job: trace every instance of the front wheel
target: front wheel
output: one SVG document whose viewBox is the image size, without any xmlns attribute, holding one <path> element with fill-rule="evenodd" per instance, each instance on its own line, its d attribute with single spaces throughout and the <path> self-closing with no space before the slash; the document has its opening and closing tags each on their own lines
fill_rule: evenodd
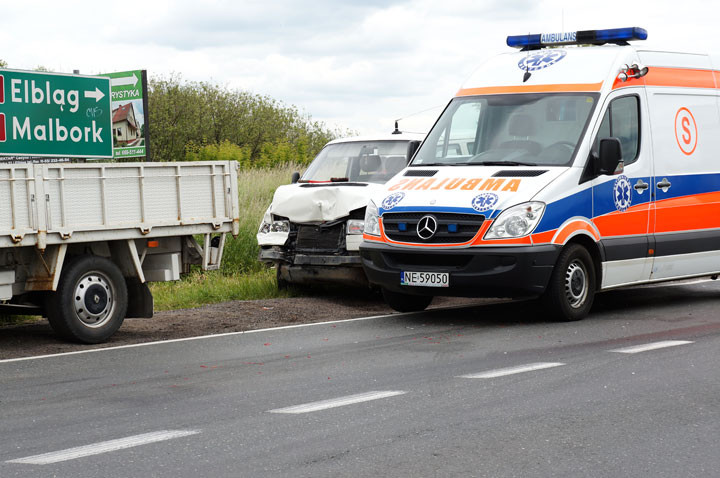
<svg viewBox="0 0 720 478">
<path fill-rule="evenodd" d="M 86 343 L 99 343 L 105 341 L 118 330 L 124 320 L 127 308 L 127 288 L 124 278 L 116 265 L 106 258 L 86 255 L 73 258 L 64 268 L 57 291 L 49 294 L 47 305 L 47 313 L 50 324 L 57 334 L 65 339 Z"/>
<path fill-rule="evenodd" d="M 566 321 L 580 320 L 588 315 L 594 299 L 596 284 L 595 268 L 592 258 L 587 250 L 579 244 L 571 244 L 562 251 L 551 276 L 548 286 L 542 298 L 547 311 L 555 318 Z"/>
<path fill-rule="evenodd" d="M 400 293 L 391 291 L 383 288 L 382 291 L 383 297 L 386 303 L 393 309 L 400 312 L 416 312 L 424 310 L 429 306 L 433 298 L 432 296 L 425 296 Z"/>
</svg>

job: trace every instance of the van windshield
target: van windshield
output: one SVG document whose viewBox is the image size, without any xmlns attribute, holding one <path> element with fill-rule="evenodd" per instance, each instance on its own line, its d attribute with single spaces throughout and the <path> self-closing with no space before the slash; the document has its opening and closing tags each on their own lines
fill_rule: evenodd
<svg viewBox="0 0 720 478">
<path fill-rule="evenodd" d="M 454 99 L 445 110 L 414 158 L 412 166 L 437 165 L 490 165 L 567 166 L 571 164 L 579 143 L 600 95 L 583 93 L 553 94 L 515 94 L 466 97 Z"/>
<path fill-rule="evenodd" d="M 408 141 L 358 141 L 331 144 L 326 146 L 313 161 L 299 182 L 357 182 L 384 183 L 407 166 Z"/>
</svg>

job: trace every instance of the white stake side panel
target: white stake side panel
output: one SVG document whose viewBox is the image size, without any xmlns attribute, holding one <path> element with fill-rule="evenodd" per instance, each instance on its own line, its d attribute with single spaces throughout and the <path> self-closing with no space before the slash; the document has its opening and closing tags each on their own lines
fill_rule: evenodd
<svg viewBox="0 0 720 478">
<path fill-rule="evenodd" d="M 0 165 L 0 247 L 35 246 L 38 242 L 38 231 L 47 231 L 47 244 L 52 244 L 195 234 L 211 232 L 233 232 L 239 219 L 237 187 L 237 162 L 221 162 L 45 164 L 27 165 Z"/>
</svg>

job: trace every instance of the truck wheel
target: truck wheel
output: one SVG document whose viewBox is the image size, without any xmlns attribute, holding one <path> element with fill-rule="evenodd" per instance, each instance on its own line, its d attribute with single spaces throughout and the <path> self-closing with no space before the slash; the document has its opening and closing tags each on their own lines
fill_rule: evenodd
<svg viewBox="0 0 720 478">
<path fill-rule="evenodd" d="M 116 265 L 106 258 L 86 255 L 74 258 L 64 267 L 57 290 L 49 295 L 47 305 L 48 319 L 54 331 L 60 336 L 66 339 L 85 343 L 99 343 L 105 341 L 118 330 L 124 320 L 127 308 L 127 288 L 124 278 Z"/>
<path fill-rule="evenodd" d="M 551 276 L 548 286 L 542 298 L 547 311 L 559 320 L 570 321 L 580 320 L 588 315 L 594 299 L 596 284 L 596 280 L 594 264 L 588 251 L 582 246 L 578 244 L 571 244 L 562 251 Z"/>
<path fill-rule="evenodd" d="M 432 296 L 425 296 L 400 293 L 391 291 L 383 288 L 382 291 L 383 297 L 386 303 L 393 309 L 400 312 L 415 312 L 425 310 L 431 302 L 433 298 Z"/>
</svg>

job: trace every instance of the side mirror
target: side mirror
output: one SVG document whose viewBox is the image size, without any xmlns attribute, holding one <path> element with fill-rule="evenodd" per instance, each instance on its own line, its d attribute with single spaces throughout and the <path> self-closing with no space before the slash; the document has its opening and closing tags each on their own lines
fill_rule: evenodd
<svg viewBox="0 0 720 478">
<path fill-rule="evenodd" d="M 600 140 L 599 151 L 599 155 L 595 164 L 595 172 L 599 175 L 614 175 L 622 159 L 622 149 L 620 139 L 612 137 L 610 138 L 604 138 Z"/>
<path fill-rule="evenodd" d="M 293 172 L 291 178 L 291 183 L 293 184 L 297 183 L 300 177 L 300 173 L 296 171 L 297 172 Z"/>
<path fill-rule="evenodd" d="M 408 145 L 407 154 L 407 162 L 409 162 L 412 158 L 415 153 L 418 149 L 420 145 L 420 141 L 410 141 Z"/>
</svg>

